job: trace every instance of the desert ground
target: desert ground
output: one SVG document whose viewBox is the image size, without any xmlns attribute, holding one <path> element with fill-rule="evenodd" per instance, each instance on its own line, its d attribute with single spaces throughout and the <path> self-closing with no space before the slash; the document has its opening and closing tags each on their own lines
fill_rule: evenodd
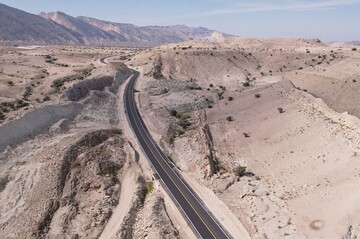
<svg viewBox="0 0 360 239">
<path fill-rule="evenodd" d="M 282 238 L 305 239 L 341 239 L 351 225 L 355 234 L 360 233 L 360 155 L 360 109 L 358 105 L 360 85 L 360 51 L 351 46 L 337 47 L 327 45 L 315 39 L 273 39 L 225 38 L 220 34 L 214 34 L 211 38 L 149 48 L 53 46 L 24 47 L 1 45 L 0 57 L 0 238 L 196 238 L 188 224 L 153 173 L 127 122 L 123 106 L 124 86 L 133 69 L 142 73 L 135 88 L 139 91 L 137 102 L 143 117 L 153 137 L 208 209 L 234 238 L 275 239 Z"/>
<path fill-rule="evenodd" d="M 3 118 L 1 122 L 0 197 L 0 238 L 143 238 L 147 235 L 151 238 L 194 238 L 193 234 L 186 222 L 180 215 L 179 211 L 153 177 L 145 158 L 130 134 L 126 123 L 122 100 L 123 84 L 131 74 L 130 69 L 118 61 L 124 61 L 142 49 L 109 48 L 58 46 L 43 46 L 35 48 L 19 48 L 3 46 L 1 58 L 2 64 L 1 98 Z M 26 97 L 22 94 L 27 87 L 31 87 L 31 93 Z M 111 58 L 118 63 L 103 64 Z M 49 54 L 54 63 L 46 63 Z M 24 105 L 20 107 L 15 107 L 20 99 Z M 47 100 L 42 99 L 49 95 Z"/>
<path fill-rule="evenodd" d="M 351 224 L 354 231 L 359 231 L 359 158 L 359 116 L 357 103 L 359 74 L 359 52 L 352 47 L 342 48 L 330 47 L 315 39 L 253 39 L 235 38 L 223 39 L 218 37 L 205 41 L 195 41 L 149 49 L 135 56 L 131 61 L 143 74 L 138 87 L 140 91 L 140 106 L 150 128 L 171 159 L 190 182 L 198 183 L 205 187 L 196 189 L 212 191 L 212 196 L 206 197 L 205 203 L 210 205 L 212 200 L 220 199 L 246 228 L 252 238 L 341 238 Z"/>
</svg>

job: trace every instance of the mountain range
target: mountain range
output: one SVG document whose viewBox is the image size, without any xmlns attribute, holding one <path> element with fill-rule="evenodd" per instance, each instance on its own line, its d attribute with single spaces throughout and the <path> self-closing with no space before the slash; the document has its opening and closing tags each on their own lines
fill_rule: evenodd
<svg viewBox="0 0 360 239">
<path fill-rule="evenodd" d="M 17 43 L 46 44 L 71 44 L 94 45 L 116 45 L 120 44 L 131 45 L 157 45 L 169 43 L 175 43 L 195 39 L 201 39 L 210 37 L 215 31 L 203 27 L 193 28 L 182 25 L 168 26 L 137 26 L 132 24 L 116 23 L 83 16 L 73 17 L 61 12 L 52 12 L 48 13 L 42 12 L 38 15 L 32 14 L 0 3 L 0 41 L 6 42 Z"/>
</svg>

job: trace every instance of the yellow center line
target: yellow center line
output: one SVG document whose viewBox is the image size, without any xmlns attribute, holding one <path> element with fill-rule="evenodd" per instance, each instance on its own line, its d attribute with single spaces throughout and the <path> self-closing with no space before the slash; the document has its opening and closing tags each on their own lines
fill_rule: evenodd
<svg viewBox="0 0 360 239">
<path fill-rule="evenodd" d="M 159 160 L 155 155 L 155 154 L 152 149 L 147 142 L 144 137 L 139 127 L 135 124 L 142 137 L 143 138 L 145 143 L 150 150 L 152 154 L 159 164 L 163 170 L 170 179 L 175 186 L 181 194 L 185 199 L 190 206 L 203 223 L 214 238 L 217 239 L 217 238 L 214 234 L 214 233 L 205 222 L 205 221 L 203 218 L 192 205 L 188 199 L 184 194 L 182 191 L 173 180 L 169 174 L 167 172 Z M 131 113 L 134 118 L 134 115 L 132 111 Z M 131 112 L 131 108 L 130 106 L 130 110 Z M 175 195 L 174 196 L 175 198 Z"/>
</svg>

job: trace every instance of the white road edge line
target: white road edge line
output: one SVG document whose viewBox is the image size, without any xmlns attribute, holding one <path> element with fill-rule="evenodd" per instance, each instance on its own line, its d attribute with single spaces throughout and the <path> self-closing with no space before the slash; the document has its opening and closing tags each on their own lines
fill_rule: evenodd
<svg viewBox="0 0 360 239">
<path fill-rule="evenodd" d="M 165 161 L 167 165 L 174 173 L 179 180 L 186 188 L 190 193 L 196 200 L 204 210 L 211 219 L 218 225 L 220 229 L 228 239 L 230 239 L 230 238 L 227 234 L 222 228 L 220 224 L 218 224 L 218 221 L 214 219 L 214 217 L 209 213 L 198 199 L 192 192 L 179 176 L 177 174 L 167 162 L 167 160 L 165 160 Z M 164 157 L 165 156 L 161 153 L 160 153 L 157 145 L 153 140 L 153 139 L 146 128 L 144 126 L 142 121 L 140 120 L 141 125 L 147 135 L 150 139 L 150 140 L 157 151 L 158 153 Z M 140 118 L 140 117 L 138 114 L 140 113 L 136 111 L 138 118 Z"/>
<path fill-rule="evenodd" d="M 170 192 L 171 196 L 176 202 L 179 207 L 180 208 L 187 219 L 187 221 L 191 224 L 193 229 L 195 230 L 199 237 L 204 239 L 196 228 L 195 226 L 185 212 L 181 205 L 171 191 L 167 186 L 165 182 L 161 179 L 162 183 L 167 189 L 168 192 Z M 129 124 L 141 148 L 148 159 L 148 160 L 152 166 L 152 167 L 160 177 L 160 175 L 159 173 L 149 158 L 142 145 L 139 141 L 138 137 L 137 137 L 133 128 L 133 127 L 130 122 L 128 113 L 125 107 L 126 118 L 127 117 Z M 128 87 L 128 82 L 125 87 L 125 91 L 126 93 L 126 88 Z M 126 98 L 125 95 L 126 94 L 125 92 L 124 94 L 124 98 Z"/>
</svg>

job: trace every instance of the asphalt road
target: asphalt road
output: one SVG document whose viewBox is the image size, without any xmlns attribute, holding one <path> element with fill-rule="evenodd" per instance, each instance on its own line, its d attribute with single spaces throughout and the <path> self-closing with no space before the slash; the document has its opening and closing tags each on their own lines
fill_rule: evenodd
<svg viewBox="0 0 360 239">
<path fill-rule="evenodd" d="M 105 56 L 107 57 L 100 58 L 100 62 L 103 64 L 107 64 L 106 59 L 112 56 Z"/>
<path fill-rule="evenodd" d="M 134 96 L 135 92 L 134 85 L 140 73 L 135 72 L 125 88 L 124 101 L 126 113 L 130 124 L 143 150 L 165 186 L 166 186 L 172 197 L 180 207 L 195 231 L 198 234 L 199 238 L 208 239 L 216 238 L 217 239 L 222 239 L 229 238 L 219 225 L 205 209 L 191 190 L 189 186 L 181 179 L 171 167 L 168 162 L 167 156 L 160 149 L 152 138 L 144 122 L 141 117 L 137 108 Z"/>
</svg>

